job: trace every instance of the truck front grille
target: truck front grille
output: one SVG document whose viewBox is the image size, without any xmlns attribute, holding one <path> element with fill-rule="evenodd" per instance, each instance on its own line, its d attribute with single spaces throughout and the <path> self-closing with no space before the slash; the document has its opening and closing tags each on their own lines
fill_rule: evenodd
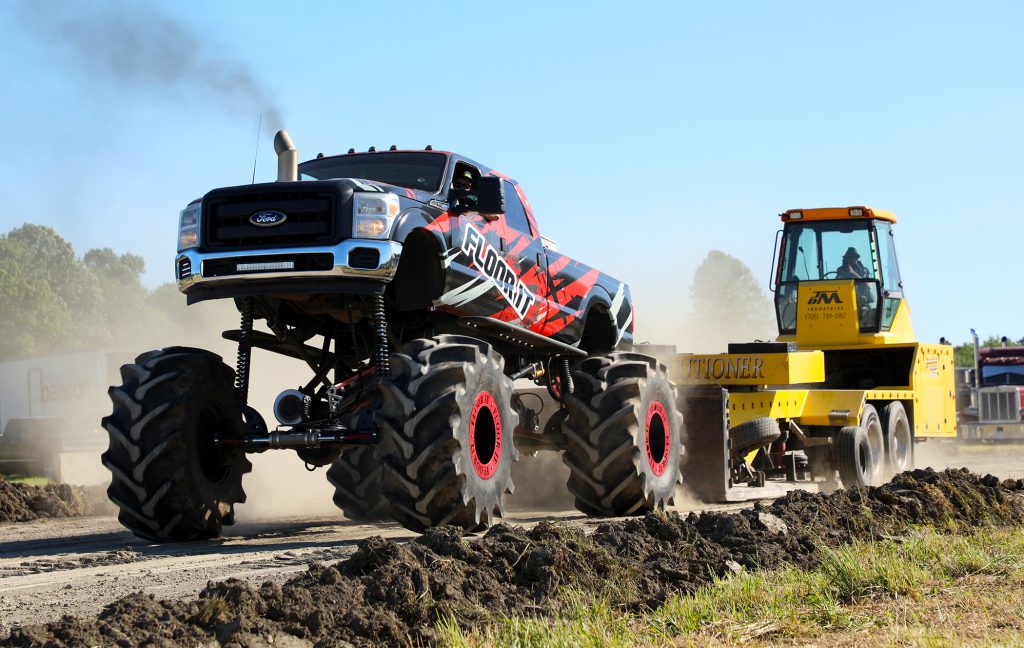
<svg viewBox="0 0 1024 648">
<path fill-rule="evenodd" d="M 207 251 L 331 245 L 339 242 L 341 238 L 337 224 L 336 209 L 338 198 L 334 192 L 318 188 L 314 190 L 262 191 L 214 194 L 208 197 L 203 204 L 203 235 L 202 248 Z M 281 212 L 286 215 L 286 219 L 278 225 L 263 227 L 252 224 L 249 219 L 255 214 L 267 211 Z"/>
<path fill-rule="evenodd" d="M 1013 386 L 984 387 L 978 391 L 978 404 L 979 420 L 986 422 L 1016 422 L 1020 420 L 1021 412 L 1020 395 L 1018 390 Z"/>
<path fill-rule="evenodd" d="M 203 277 L 219 277 L 237 275 L 247 275 L 271 272 L 294 272 L 327 271 L 332 269 L 334 265 L 333 254 L 327 253 L 308 254 L 268 255 L 256 256 L 234 257 L 207 260 L 203 262 Z"/>
</svg>

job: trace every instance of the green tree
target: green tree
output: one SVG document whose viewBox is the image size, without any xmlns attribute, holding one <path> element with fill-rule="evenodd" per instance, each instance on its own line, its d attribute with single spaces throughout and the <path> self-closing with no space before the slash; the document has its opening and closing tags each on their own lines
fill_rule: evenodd
<svg viewBox="0 0 1024 648">
<path fill-rule="evenodd" d="M 0 328 L 4 333 L 0 338 L 0 359 L 45 352 L 49 349 L 64 346 L 72 331 L 71 320 L 63 302 L 40 273 L 31 271 L 35 260 L 30 250 L 16 242 L 4 237 L 0 241 Z"/>
<path fill-rule="evenodd" d="M 772 339 L 777 335 L 777 330 L 773 306 L 766 292 L 758 283 L 749 267 L 738 259 L 719 250 L 711 250 L 695 271 L 690 289 L 691 311 L 688 323 L 688 339 L 685 349 L 708 352 L 725 352 L 729 342 L 740 342 Z"/>
</svg>

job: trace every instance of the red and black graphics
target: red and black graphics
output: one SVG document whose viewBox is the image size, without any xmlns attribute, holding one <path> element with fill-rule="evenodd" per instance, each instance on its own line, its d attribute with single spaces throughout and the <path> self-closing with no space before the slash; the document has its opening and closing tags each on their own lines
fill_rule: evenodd
<svg viewBox="0 0 1024 648">
<path fill-rule="evenodd" d="M 444 287 L 436 305 L 453 314 L 483 316 L 518 324 L 528 329 L 537 330 L 543 325 L 549 310 L 546 303 L 548 285 L 542 248 L 528 236 L 507 226 L 503 217 L 490 221 L 478 214 L 468 212 L 455 216 L 443 215 L 449 230 L 451 243 L 442 261 L 445 271 Z"/>
<path fill-rule="evenodd" d="M 551 311 L 545 325 L 539 332 L 544 335 L 573 345 L 581 339 L 586 319 L 592 316 L 605 318 L 610 326 L 614 327 L 614 347 L 632 342 L 633 322 L 632 302 L 627 285 L 586 265 L 559 253 L 547 250 L 551 288 L 549 303 Z"/>
<path fill-rule="evenodd" d="M 463 226 L 463 238 L 460 247 L 461 251 L 472 260 L 474 266 L 490 279 L 520 320 L 524 318 L 532 306 L 537 302 L 538 298 L 526 283 L 522 281 L 505 256 L 501 255 L 486 239 L 485 235 L 470 222 Z M 514 262 L 515 254 L 510 252 L 509 256 Z"/>
</svg>

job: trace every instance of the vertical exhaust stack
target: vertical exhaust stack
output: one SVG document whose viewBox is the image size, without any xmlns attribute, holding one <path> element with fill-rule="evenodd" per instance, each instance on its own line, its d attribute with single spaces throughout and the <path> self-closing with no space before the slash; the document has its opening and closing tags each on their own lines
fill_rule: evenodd
<svg viewBox="0 0 1024 648">
<path fill-rule="evenodd" d="M 274 147 L 278 157 L 278 173 L 277 180 L 282 181 L 293 182 L 298 180 L 298 173 L 297 169 L 298 161 L 298 153 L 288 133 L 284 130 L 279 130 L 274 139 Z"/>
<path fill-rule="evenodd" d="M 974 385 L 977 389 L 981 387 L 980 365 L 980 358 L 979 337 L 974 328 L 970 329 L 973 340 L 974 364 L 975 374 Z"/>
</svg>

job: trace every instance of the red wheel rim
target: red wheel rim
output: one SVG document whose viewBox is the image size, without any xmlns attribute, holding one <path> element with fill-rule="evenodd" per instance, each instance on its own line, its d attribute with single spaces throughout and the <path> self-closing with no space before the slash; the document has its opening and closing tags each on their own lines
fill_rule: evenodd
<svg viewBox="0 0 1024 648">
<path fill-rule="evenodd" d="M 661 476 L 665 471 L 668 465 L 670 454 L 670 446 L 671 442 L 670 431 L 666 409 L 660 401 L 654 401 L 650 405 L 646 415 L 645 430 L 645 441 L 647 458 L 652 471 L 655 476 Z"/>
<path fill-rule="evenodd" d="M 479 394 L 474 403 L 469 422 L 469 436 L 470 454 L 476 474 L 484 480 L 490 479 L 495 473 L 500 459 L 502 443 L 501 421 L 497 404 L 493 396 L 488 392 L 484 391 Z"/>
</svg>

